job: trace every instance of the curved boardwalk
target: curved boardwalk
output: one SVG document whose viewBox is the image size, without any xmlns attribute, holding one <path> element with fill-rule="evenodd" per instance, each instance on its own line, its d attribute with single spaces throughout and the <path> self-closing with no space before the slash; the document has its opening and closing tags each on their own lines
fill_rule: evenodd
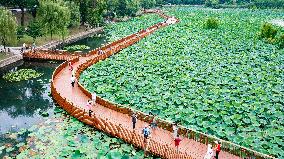
<svg viewBox="0 0 284 159">
<path fill-rule="evenodd" d="M 110 134 L 111 135 L 120 138 L 133 145 L 140 148 L 143 148 L 143 143 L 142 128 L 147 124 L 148 126 L 147 120 L 143 118 L 139 115 L 135 131 L 132 130 L 132 124 L 130 114 L 131 110 L 128 108 L 121 109 L 98 97 L 97 102 L 93 108 L 94 113 L 90 118 L 84 109 L 89 99 L 90 101 L 90 93 L 85 90 L 80 84 L 75 84 L 74 89 L 70 83 L 71 72 L 68 68 L 67 61 L 58 67 L 55 71 L 52 78 L 51 89 L 53 97 L 58 103 L 62 107 L 71 115 L 83 122 L 98 129 Z M 197 141 L 192 138 L 184 137 L 180 144 L 180 151 L 178 152 L 174 146 L 173 136 L 168 124 L 167 130 L 158 124 L 159 126 L 156 130 L 152 130 L 148 149 L 150 152 L 163 158 L 181 159 L 183 158 L 194 159 L 192 158 L 202 159 L 207 151 L 207 145 Z M 127 37 L 126 38 L 112 43 L 102 48 L 101 49 L 105 52 L 104 55 L 98 55 L 98 50 L 91 52 L 85 57 L 74 57 L 72 61 L 75 63 L 73 65 L 76 72 L 77 79 L 82 71 L 91 65 L 110 56 L 131 45 L 160 28 L 168 25 L 165 23 L 159 23 L 154 26 Z M 221 150 L 219 158 L 222 159 L 237 159 L 242 158 Z M 161 14 L 165 18 L 169 18 L 162 14 Z M 208 143 L 208 137 L 205 143 Z"/>
</svg>

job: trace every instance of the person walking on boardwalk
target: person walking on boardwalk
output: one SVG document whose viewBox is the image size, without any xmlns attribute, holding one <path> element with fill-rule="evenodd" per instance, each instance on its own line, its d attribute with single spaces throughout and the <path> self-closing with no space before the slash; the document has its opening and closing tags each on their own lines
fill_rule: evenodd
<svg viewBox="0 0 284 159">
<path fill-rule="evenodd" d="M 75 69 L 73 69 L 71 73 L 71 75 L 75 76 L 76 72 L 75 74 Z"/>
<path fill-rule="evenodd" d="M 156 115 L 155 115 L 151 113 L 151 114 L 153 117 L 150 123 L 152 129 L 155 130 L 157 127 Z"/>
<path fill-rule="evenodd" d="M 177 149 L 177 151 L 179 151 L 178 146 L 179 148 L 179 145 L 182 140 L 179 136 L 179 135 L 178 133 L 175 139 L 174 138 L 175 146 Z"/>
<path fill-rule="evenodd" d="M 144 156 L 147 157 L 147 155 L 148 147 L 149 143 L 150 129 L 148 125 L 145 125 L 145 126 L 142 131 L 144 138 Z"/>
<path fill-rule="evenodd" d="M 172 130 L 173 128 L 173 137 L 175 140 L 176 136 L 177 138 L 178 128 L 176 121 L 173 125 Z"/>
<path fill-rule="evenodd" d="M 98 55 L 104 54 L 104 51 L 100 49 L 98 52 Z"/>
<path fill-rule="evenodd" d="M 25 44 L 27 43 L 23 43 L 22 47 L 24 52 L 24 50 L 25 50 L 27 45 Z"/>
<path fill-rule="evenodd" d="M 211 144 L 208 144 L 208 149 L 204 157 L 204 159 L 212 159 L 213 155 L 213 151 L 212 146 Z"/>
<path fill-rule="evenodd" d="M 216 144 L 215 149 L 216 154 L 215 159 L 218 159 L 219 154 L 221 150 L 221 145 L 219 141 L 215 141 Z"/>
<path fill-rule="evenodd" d="M 92 108 L 92 101 L 90 100 L 88 100 L 86 107 L 86 111 L 87 109 L 90 117 L 91 117 L 93 111 L 91 110 Z"/>
<path fill-rule="evenodd" d="M 68 62 L 69 70 L 72 71 L 73 71 L 73 66 L 71 62 L 71 61 Z"/>
<path fill-rule="evenodd" d="M 92 102 L 94 106 L 96 103 L 96 93 L 94 91 L 92 94 Z"/>
<path fill-rule="evenodd" d="M 135 128 L 135 127 L 137 120 L 137 116 L 135 112 L 133 112 L 132 117 L 131 115 L 132 119 L 133 131 Z"/>
<path fill-rule="evenodd" d="M 74 86 L 76 81 L 76 77 L 72 75 L 71 80 L 71 84 L 73 88 Z"/>
</svg>

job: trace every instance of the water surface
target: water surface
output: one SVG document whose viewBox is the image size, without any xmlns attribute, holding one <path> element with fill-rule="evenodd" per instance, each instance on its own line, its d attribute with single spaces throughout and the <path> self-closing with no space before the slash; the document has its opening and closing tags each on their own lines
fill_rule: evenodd
<svg viewBox="0 0 284 159">
<path fill-rule="evenodd" d="M 53 114 L 54 103 L 51 97 L 49 96 L 50 92 L 50 82 L 52 74 L 54 70 L 60 63 L 38 62 L 24 62 L 23 64 L 14 68 L 0 71 L 0 107 L 0 135 L 9 131 L 16 131 L 22 128 L 28 128 L 32 125 L 36 124 L 42 121 L 43 119 L 42 113 L 46 113 Z M 41 73 L 44 73 L 44 75 L 38 78 L 25 81 L 17 82 L 10 82 L 3 79 L 3 74 L 11 71 L 15 71 L 19 69 L 33 69 Z"/>
</svg>

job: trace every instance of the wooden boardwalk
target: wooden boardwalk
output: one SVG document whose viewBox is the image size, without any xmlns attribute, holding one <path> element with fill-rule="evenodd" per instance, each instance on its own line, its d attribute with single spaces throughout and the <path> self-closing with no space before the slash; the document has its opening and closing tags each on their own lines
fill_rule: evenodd
<svg viewBox="0 0 284 159">
<path fill-rule="evenodd" d="M 135 131 L 132 128 L 132 124 L 130 115 L 133 110 L 129 108 L 123 108 L 109 102 L 99 97 L 98 97 L 96 102 L 92 109 L 94 113 L 90 117 L 85 110 L 85 107 L 91 95 L 87 90 L 78 83 L 73 88 L 71 85 L 71 72 L 68 67 L 68 62 L 63 62 L 55 71 L 52 78 L 51 88 L 52 94 L 54 98 L 62 108 L 64 108 L 70 115 L 87 124 L 116 137 L 120 138 L 136 147 L 143 148 L 143 141 L 142 130 L 145 125 L 149 125 L 147 117 L 144 113 L 138 113 L 138 120 Z M 150 139 L 148 151 L 163 158 L 178 159 L 203 159 L 207 149 L 208 138 L 202 142 L 200 142 L 193 138 L 187 138 L 192 135 L 193 132 L 180 130 L 179 134 L 183 135 L 179 150 L 178 152 L 174 146 L 173 135 L 170 128 L 170 124 L 162 121 L 158 121 L 158 128 L 152 131 Z M 91 65 L 112 55 L 129 46 L 162 27 L 166 27 L 167 23 L 158 23 L 158 24 L 119 40 L 91 52 L 86 57 L 79 57 L 75 56 L 68 59 L 74 63 L 73 66 L 76 71 L 76 77 L 79 78 L 81 72 Z M 224 144 L 222 148 L 227 151 L 221 151 L 219 155 L 219 159 L 240 159 L 241 157 L 232 154 L 228 147 Z M 103 50 L 104 54 L 98 55 L 99 50 Z M 159 13 L 162 17 L 167 18 L 164 14 Z M 200 135 L 200 139 L 202 139 L 202 135 Z"/>
</svg>

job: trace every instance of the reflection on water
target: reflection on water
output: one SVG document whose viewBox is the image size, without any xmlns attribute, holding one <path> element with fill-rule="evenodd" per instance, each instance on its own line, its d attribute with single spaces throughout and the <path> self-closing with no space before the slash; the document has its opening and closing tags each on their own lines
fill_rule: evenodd
<svg viewBox="0 0 284 159">
<path fill-rule="evenodd" d="M 96 36 L 86 38 L 70 44 L 69 44 L 65 46 L 81 45 L 86 45 L 90 47 L 90 49 L 85 50 L 81 50 L 85 53 L 90 52 L 88 51 L 93 50 L 99 47 L 103 44 L 107 43 L 107 39 L 105 33 L 97 35 L 94 35 Z"/>
<path fill-rule="evenodd" d="M 24 64 L 9 70 L 0 71 L 0 128 L 0 135 L 8 131 L 16 131 L 22 128 L 27 128 L 34 124 L 39 122 L 44 119 L 41 115 L 42 112 L 47 112 L 52 115 L 54 104 L 52 98 L 49 96 L 50 92 L 50 80 L 53 72 L 55 68 L 58 64 L 51 63 L 47 62 L 24 62 Z M 33 69 L 41 73 L 44 73 L 44 75 L 38 78 L 26 81 L 16 82 L 11 82 L 5 81 L 2 77 L 6 72 L 11 71 L 15 71 L 19 69 Z"/>
</svg>

